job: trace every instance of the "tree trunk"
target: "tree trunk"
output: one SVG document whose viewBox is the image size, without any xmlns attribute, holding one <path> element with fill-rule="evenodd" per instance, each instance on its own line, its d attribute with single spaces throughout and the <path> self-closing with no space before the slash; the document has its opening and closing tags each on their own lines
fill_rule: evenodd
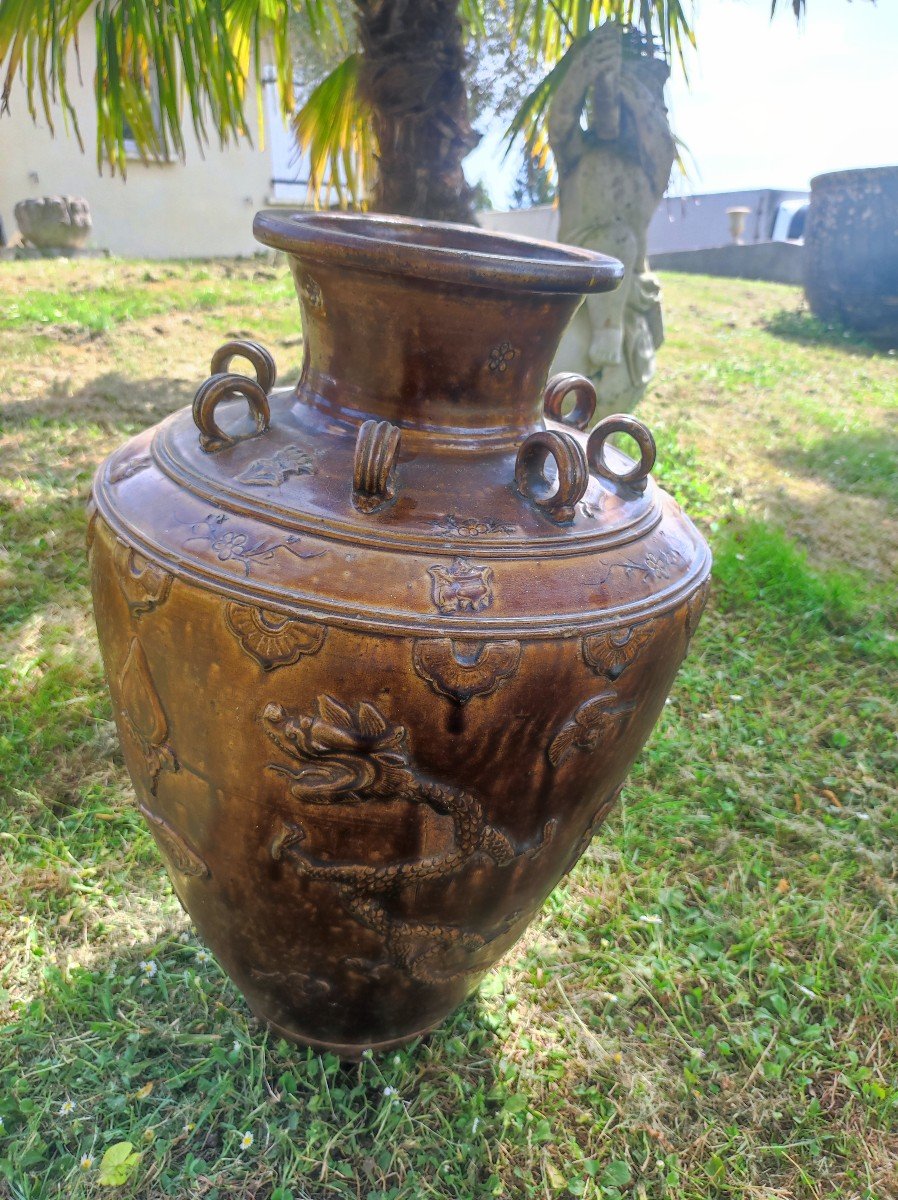
<svg viewBox="0 0 898 1200">
<path fill-rule="evenodd" d="M 457 0 L 355 0 L 363 58 L 360 83 L 362 93 L 372 109 L 374 129 L 379 148 L 378 171 L 372 207 L 380 212 L 474 224 L 473 193 L 462 172 L 462 159 L 479 141 L 471 126 L 463 72 L 465 53 Z"/>
</svg>

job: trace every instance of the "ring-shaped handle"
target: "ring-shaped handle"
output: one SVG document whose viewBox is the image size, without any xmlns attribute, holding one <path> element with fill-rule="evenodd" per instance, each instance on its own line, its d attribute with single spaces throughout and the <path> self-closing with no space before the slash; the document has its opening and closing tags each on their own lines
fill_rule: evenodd
<svg viewBox="0 0 898 1200">
<path fill-rule="evenodd" d="M 251 340 L 236 339 L 223 344 L 214 354 L 211 361 L 211 375 L 229 373 L 232 360 L 236 357 L 241 357 L 250 362 L 256 374 L 256 381 L 266 394 L 271 391 L 276 381 L 277 373 L 275 361 L 271 353 L 261 345 Z"/>
<path fill-rule="evenodd" d="M 598 422 L 587 441 L 586 455 L 590 469 L 616 483 L 626 485 L 638 491 L 645 491 L 648 476 L 655 464 L 657 451 L 655 441 L 647 426 L 638 420 L 626 414 L 612 414 Z M 640 449 L 640 460 L 628 471 L 621 473 L 614 471 L 605 461 L 605 443 L 613 433 L 625 433 L 634 439 Z"/>
<path fill-rule="evenodd" d="M 586 429 L 595 412 L 597 400 L 596 389 L 589 379 L 577 373 L 563 372 L 553 376 L 548 380 L 544 394 L 544 411 L 545 415 L 561 423 L 569 425 L 581 431 Z M 573 394 L 575 399 L 574 408 L 566 415 L 562 413 L 562 406 L 567 396 Z"/>
<path fill-rule="evenodd" d="M 530 500 L 556 522 L 570 522 L 574 519 L 576 505 L 585 494 L 589 481 L 589 473 L 585 454 L 579 443 L 568 433 L 544 430 L 530 434 L 518 450 L 515 467 L 515 481 L 518 491 Z M 552 492 L 550 482 L 546 479 L 544 469 L 547 460 L 550 456 L 554 459 L 558 475 L 556 488 Z"/>
<path fill-rule="evenodd" d="M 270 411 L 266 393 L 258 383 L 244 375 L 227 373 L 220 373 L 210 376 L 197 390 L 193 403 L 193 418 L 200 433 L 200 446 L 205 452 L 213 453 L 234 445 L 246 437 L 230 437 L 221 430 L 214 418 L 215 407 L 223 400 L 241 396 L 246 399 L 255 422 L 255 432 L 247 436 L 254 437 L 266 432 L 270 423 Z"/>
</svg>

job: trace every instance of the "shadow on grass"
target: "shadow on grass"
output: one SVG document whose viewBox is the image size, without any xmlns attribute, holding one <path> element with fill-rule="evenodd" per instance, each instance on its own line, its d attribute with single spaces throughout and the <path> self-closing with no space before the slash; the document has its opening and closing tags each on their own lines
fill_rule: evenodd
<svg viewBox="0 0 898 1200">
<path fill-rule="evenodd" d="M 898 422 L 891 428 L 874 429 L 863 433 L 840 432 L 822 437 L 804 449 L 777 452 L 772 457 L 777 464 L 787 470 L 816 478 L 844 492 L 874 498 L 898 505 Z"/>
<path fill-rule="evenodd" d="M 0 618 L 7 631 L 27 621 L 39 608 L 57 603 L 64 604 L 75 594 L 85 594 L 87 583 L 85 507 L 94 470 L 107 453 L 124 439 L 191 402 L 194 383 L 158 377 L 136 381 L 118 373 L 106 373 L 91 380 L 71 395 L 50 393 L 24 401 L 7 401 L 2 407 L 2 418 L 9 442 L 0 471 L 0 511 L 8 568 L 0 587 Z"/>
<path fill-rule="evenodd" d="M 273 1199 L 294 1196 L 395 1196 L 409 1200 L 440 1181 L 447 1195 L 491 1196 L 498 1185 L 496 1151 L 521 1116 L 520 1140 L 526 1144 L 525 1114 L 512 1101 L 517 1092 L 500 1070 L 502 1042 L 482 1001 L 475 995 L 433 1033 L 405 1048 L 351 1064 L 278 1039 L 251 1015 L 245 1001 L 193 936 L 167 934 L 156 942 L 142 942 L 87 969 L 48 970 L 42 995 L 25 1004 L 5 1028 L 0 1101 L 4 1137 L 0 1152 L 0 1194 L 31 1200 L 94 1196 L 99 1161 L 110 1146 L 127 1140 L 141 1155 L 126 1194 L 145 1197 L 207 1195 Z"/>
<path fill-rule="evenodd" d="M 847 354 L 866 357 L 890 355 L 889 349 L 865 338 L 860 334 L 839 323 L 825 322 L 806 309 L 781 309 L 763 322 L 763 328 L 774 336 L 804 345 L 824 345 L 834 347 Z"/>
<path fill-rule="evenodd" d="M 42 608 L 54 606 L 66 607 L 75 598 L 87 598 L 86 515 L 83 498 L 66 496 L 54 502 L 42 503 L 38 501 L 13 507 L 0 504 L 0 519 L 4 525 L 9 569 L 0 584 L 0 620 L 5 636 L 10 636 Z"/>
<path fill-rule="evenodd" d="M 109 372 L 92 378 L 75 392 L 60 394 L 52 391 L 23 401 L 8 400 L 0 408 L 0 418 L 8 431 L 33 429 L 35 423 L 71 430 L 74 439 L 69 445 L 73 455 L 86 448 L 92 451 L 97 464 L 107 451 L 96 452 L 91 438 L 83 436 L 90 430 L 117 434 L 123 439 L 162 420 L 178 410 L 190 406 L 197 388 L 207 376 L 201 365 L 194 378 L 160 376 L 136 380 L 119 372 Z M 278 390 L 292 386 L 301 372 L 301 363 L 290 361 L 276 384 Z M 240 361 L 231 369 L 240 371 Z M 109 451 L 117 444 L 110 442 Z"/>
<path fill-rule="evenodd" d="M 11 428 L 33 425 L 34 421 L 71 427 L 75 433 L 86 426 L 120 432 L 123 436 L 150 425 L 191 402 L 203 373 L 199 371 L 196 380 L 188 381 L 180 378 L 160 377 L 135 380 L 115 371 L 94 377 L 72 394 L 48 394 L 22 401 L 8 401 L 2 407 L 3 422 Z"/>
</svg>

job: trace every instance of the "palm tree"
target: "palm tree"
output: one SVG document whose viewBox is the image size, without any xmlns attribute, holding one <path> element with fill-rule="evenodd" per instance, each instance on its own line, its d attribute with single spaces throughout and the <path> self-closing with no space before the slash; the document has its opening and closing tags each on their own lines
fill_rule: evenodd
<svg viewBox="0 0 898 1200">
<path fill-rule="evenodd" d="M 0 105 L 5 110 L 19 80 L 32 116 L 41 110 L 52 129 L 60 113 L 84 146 L 69 88 L 72 50 L 77 51 L 79 26 L 93 11 L 96 49 L 97 164 L 124 172 L 126 136 L 148 157 L 183 153 L 184 103 L 200 143 L 249 137 L 245 106 L 259 95 L 262 54 L 274 56 L 281 109 L 288 116 L 294 107 L 290 26 L 295 13 L 302 36 L 343 50 L 339 63 L 305 102 L 295 121 L 299 140 L 310 151 L 314 183 L 323 191 L 335 186 L 344 202 L 370 200 L 378 210 L 456 220 L 473 220 L 471 195 L 460 164 L 477 139 L 471 130 L 463 71 L 466 40 L 482 35 L 487 0 L 350 0 L 356 26 L 354 39 L 344 22 L 338 0 L 99 0 L 0 0 L 0 68 L 5 69 Z M 516 126 L 531 133 L 538 150 L 544 111 L 559 80 L 556 64 L 573 39 L 603 20 L 623 21 L 658 39 L 663 54 L 681 53 L 693 34 L 682 0 L 507 0 L 511 29 L 548 73 Z M 807 0 L 788 0 L 798 17 Z"/>
<path fill-rule="evenodd" d="M 472 220 L 472 197 L 460 163 L 478 139 L 471 129 L 463 72 L 466 34 L 481 27 L 480 0 L 352 0 L 357 48 L 351 48 L 338 0 L 107 0 L 0 0 L 0 67 L 5 67 L 0 112 L 7 108 L 20 75 L 32 117 L 41 109 L 52 130 L 60 112 L 85 148 L 69 90 L 73 48 L 77 52 L 79 25 L 94 10 L 97 56 L 95 81 L 98 165 L 124 172 L 126 136 L 148 157 L 184 155 L 182 101 L 201 145 L 214 136 L 222 143 L 250 136 L 244 114 L 254 86 L 259 99 L 262 55 L 274 54 L 279 103 L 286 117 L 294 112 L 291 24 L 306 38 L 343 47 L 345 55 L 303 107 L 297 130 L 310 149 L 317 182 L 323 190 L 335 183 L 343 199 L 362 200 L 373 183 L 373 205 L 388 211 L 453 220 Z"/>
<path fill-rule="evenodd" d="M 375 210 L 452 221 L 473 221 L 473 194 L 462 172 L 462 160 L 479 140 L 470 123 L 464 74 L 466 38 L 483 30 L 480 0 L 353 0 L 357 43 L 312 92 L 296 117 L 295 128 L 300 145 L 310 153 L 312 190 L 320 196 L 335 190 L 341 202 L 369 200 Z"/>
<path fill-rule="evenodd" d="M 465 184 L 460 162 L 477 141 L 471 130 L 463 81 L 464 43 L 480 43 L 486 35 L 490 5 L 485 0 L 355 0 L 361 51 L 348 52 L 311 94 L 293 121 L 299 144 L 310 153 L 312 189 L 319 197 L 337 193 L 341 203 L 357 203 L 369 197 L 375 210 L 451 220 L 472 221 L 471 191 Z M 511 42 L 523 46 L 541 80 L 522 102 L 508 130 L 509 144 L 521 133 L 540 168 L 548 159 L 547 112 L 568 68 L 567 52 L 599 25 L 611 21 L 630 27 L 653 44 L 668 62 L 675 56 L 685 68 L 688 49 L 696 44 L 689 11 L 693 0 L 500 0 Z M 787 0 L 797 19 L 803 15 L 807 0 Z M 770 0 L 772 19 L 783 0 Z"/>
</svg>

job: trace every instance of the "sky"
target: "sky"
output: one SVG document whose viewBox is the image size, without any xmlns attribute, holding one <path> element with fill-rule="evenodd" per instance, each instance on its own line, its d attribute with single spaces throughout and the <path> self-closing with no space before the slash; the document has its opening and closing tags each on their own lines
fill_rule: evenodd
<svg viewBox="0 0 898 1200">
<path fill-rule="evenodd" d="M 787 0 L 781 0 L 782 9 L 771 22 L 769 0 L 698 0 L 695 26 L 699 48 L 690 56 L 688 84 L 677 70 L 668 88 L 671 126 L 686 145 L 687 178 L 675 175 L 670 191 L 676 195 L 756 188 L 807 189 L 813 175 L 831 170 L 898 163 L 898 0 L 808 0 L 808 16 L 798 27 Z M 496 208 L 507 207 L 519 161 L 513 154 L 502 163 L 501 129 L 490 130 L 464 165 L 470 181 L 484 180 Z"/>
</svg>

